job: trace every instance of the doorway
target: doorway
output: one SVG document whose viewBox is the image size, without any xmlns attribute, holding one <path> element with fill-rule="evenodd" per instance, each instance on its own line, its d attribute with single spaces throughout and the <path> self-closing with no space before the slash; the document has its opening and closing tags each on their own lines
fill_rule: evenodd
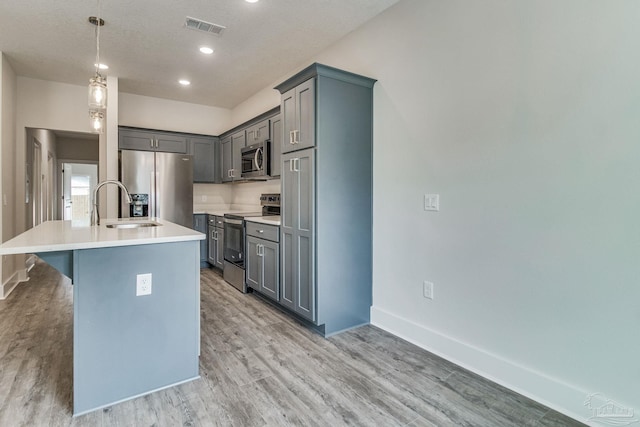
<svg viewBox="0 0 640 427">
<path fill-rule="evenodd" d="M 92 197 L 93 192 L 97 184 L 98 174 L 98 165 L 91 163 L 80 163 L 62 162 L 62 204 L 63 220 L 72 220 L 79 226 L 90 224 L 90 220 Z"/>
</svg>

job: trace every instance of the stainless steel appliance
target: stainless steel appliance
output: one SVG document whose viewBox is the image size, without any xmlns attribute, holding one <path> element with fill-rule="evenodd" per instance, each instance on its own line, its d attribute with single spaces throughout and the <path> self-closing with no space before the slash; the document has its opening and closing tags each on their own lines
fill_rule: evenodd
<svg viewBox="0 0 640 427">
<path fill-rule="evenodd" d="M 260 197 L 262 208 L 262 212 L 232 213 L 224 214 L 224 265 L 223 276 L 226 281 L 244 293 L 248 292 L 245 282 L 245 270 L 244 260 L 246 236 L 245 227 L 245 218 L 251 217 L 280 215 L 280 194 L 264 194 Z"/>
<path fill-rule="evenodd" d="M 134 201 L 132 205 L 121 203 L 121 217 L 155 217 L 167 220 L 189 228 L 193 228 L 193 177 L 192 156 L 183 154 L 145 151 L 121 150 L 120 157 L 120 179 L 132 195 Z"/>
<path fill-rule="evenodd" d="M 241 149 L 241 176 L 244 178 L 251 178 L 268 177 L 270 173 L 270 140 L 265 140 L 265 141 L 248 146 Z"/>
</svg>

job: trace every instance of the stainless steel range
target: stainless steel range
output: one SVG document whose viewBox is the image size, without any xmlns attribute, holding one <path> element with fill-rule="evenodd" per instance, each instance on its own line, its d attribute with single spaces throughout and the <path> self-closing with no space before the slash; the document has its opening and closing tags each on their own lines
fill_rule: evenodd
<svg viewBox="0 0 640 427">
<path fill-rule="evenodd" d="M 245 218 L 254 217 L 280 215 L 280 194 L 264 194 L 260 197 L 262 208 L 261 212 L 227 213 L 224 216 L 224 267 L 223 276 L 225 280 L 243 293 L 247 293 L 247 288 L 245 282 L 245 270 L 244 259 L 246 238 L 245 231 Z"/>
</svg>

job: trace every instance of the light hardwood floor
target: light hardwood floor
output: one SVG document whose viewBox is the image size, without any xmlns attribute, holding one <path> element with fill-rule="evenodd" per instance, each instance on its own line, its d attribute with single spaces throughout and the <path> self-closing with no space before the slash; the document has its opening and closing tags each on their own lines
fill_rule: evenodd
<svg viewBox="0 0 640 427">
<path fill-rule="evenodd" d="M 71 417 L 72 353 L 72 287 L 69 281 L 46 264 L 38 261 L 29 282 L 22 284 L 4 301 L 0 301 L 0 426 L 319 426 L 577 426 L 582 425 L 539 404 L 479 377 L 377 328 L 368 325 L 326 340 L 253 295 L 243 295 L 224 282 L 218 273 L 202 269 L 202 353 L 200 363 L 201 379 L 75 418 Z"/>
</svg>

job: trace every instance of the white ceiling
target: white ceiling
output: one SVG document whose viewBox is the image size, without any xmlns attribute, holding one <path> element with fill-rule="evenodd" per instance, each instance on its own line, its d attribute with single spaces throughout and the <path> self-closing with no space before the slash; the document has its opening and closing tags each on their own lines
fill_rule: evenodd
<svg viewBox="0 0 640 427">
<path fill-rule="evenodd" d="M 101 29 L 100 42 L 101 61 L 111 68 L 101 74 L 119 77 L 119 91 L 220 107 L 232 108 L 266 86 L 305 63 L 310 58 L 399 0 L 262 0 L 253 4 L 239 0 L 100 0 L 101 17 L 107 22 Z M 88 17 L 98 13 L 98 0 L 0 0 L 0 48 L 18 75 L 85 86 L 94 72 L 95 54 L 95 26 L 88 23 Z M 220 37 L 184 28 L 184 20 L 188 16 L 228 27 Z M 205 56 L 197 50 L 202 45 L 208 45 L 215 50 L 213 55 Z M 190 79 L 192 85 L 184 88 L 176 82 L 181 78 Z"/>
</svg>

